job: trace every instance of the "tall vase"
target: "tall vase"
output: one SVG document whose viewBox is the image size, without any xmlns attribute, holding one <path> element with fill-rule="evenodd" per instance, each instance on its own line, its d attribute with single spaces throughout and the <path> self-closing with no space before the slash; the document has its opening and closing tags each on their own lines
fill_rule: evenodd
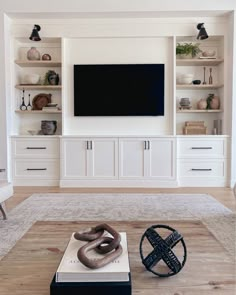
<svg viewBox="0 0 236 295">
<path fill-rule="evenodd" d="M 40 52 L 35 48 L 37 47 L 31 47 L 32 48 L 27 51 L 27 59 L 30 60 L 40 60 Z"/>
</svg>

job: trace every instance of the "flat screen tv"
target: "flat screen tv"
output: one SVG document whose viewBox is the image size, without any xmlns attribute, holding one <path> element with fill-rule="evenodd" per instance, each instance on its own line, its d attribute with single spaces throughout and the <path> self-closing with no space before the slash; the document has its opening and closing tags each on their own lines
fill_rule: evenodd
<svg viewBox="0 0 236 295">
<path fill-rule="evenodd" d="M 92 64 L 86 65 L 74 65 L 74 115 L 77 116 L 164 116 L 164 64 Z"/>
</svg>

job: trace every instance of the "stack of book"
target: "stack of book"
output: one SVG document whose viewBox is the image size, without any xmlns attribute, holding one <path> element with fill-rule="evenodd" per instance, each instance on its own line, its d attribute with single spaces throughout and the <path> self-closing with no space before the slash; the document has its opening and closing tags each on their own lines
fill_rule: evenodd
<svg viewBox="0 0 236 295">
<path fill-rule="evenodd" d="M 73 295 L 77 294 L 96 295 L 100 294 L 105 295 L 111 294 L 116 295 L 120 294 L 125 295 L 131 295 L 131 280 L 129 262 L 126 232 L 121 232 L 121 243 L 123 250 L 122 254 L 112 262 L 101 268 L 93 269 L 88 268 L 79 261 L 77 257 L 77 252 L 80 247 L 87 243 L 87 242 L 76 240 L 73 233 L 70 239 L 64 254 L 50 286 L 50 295 L 66 295 L 68 294 Z M 89 251 L 89 258 L 100 259 L 102 254 L 97 254 L 94 250 Z"/>
<path fill-rule="evenodd" d="M 183 134 L 188 135 L 205 135 L 207 131 L 207 127 L 204 125 L 204 121 L 187 121 L 186 120 L 185 125 L 183 128 Z"/>
</svg>

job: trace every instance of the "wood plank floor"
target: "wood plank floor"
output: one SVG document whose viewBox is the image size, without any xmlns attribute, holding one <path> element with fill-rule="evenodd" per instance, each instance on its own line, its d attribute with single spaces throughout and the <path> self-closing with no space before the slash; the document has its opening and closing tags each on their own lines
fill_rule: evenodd
<svg viewBox="0 0 236 295">
<path fill-rule="evenodd" d="M 48 187 L 14 187 L 14 196 L 6 202 L 6 207 L 8 211 L 10 210 L 26 199 L 34 193 L 60 193 L 64 192 L 71 193 L 172 193 L 181 194 L 188 193 L 192 194 L 193 193 L 208 194 L 212 196 L 221 203 L 228 208 L 235 212 L 236 212 L 236 201 L 233 194 L 232 189 L 228 188 L 167 188 L 169 189 L 161 188 L 70 188 Z"/>
</svg>

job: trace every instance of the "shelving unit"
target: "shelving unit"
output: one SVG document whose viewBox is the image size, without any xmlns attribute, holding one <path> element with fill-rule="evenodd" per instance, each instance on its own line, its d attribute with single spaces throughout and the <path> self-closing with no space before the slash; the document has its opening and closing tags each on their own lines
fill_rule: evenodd
<svg viewBox="0 0 236 295">
<path fill-rule="evenodd" d="M 27 130 L 40 130 L 42 120 L 56 120 L 58 128 L 57 129 L 56 135 L 62 134 L 62 112 L 61 108 L 62 104 L 61 92 L 62 88 L 61 71 L 61 38 L 44 38 L 41 42 L 36 44 L 25 38 L 18 38 L 14 40 L 14 58 L 15 70 L 14 68 L 15 78 L 13 81 L 14 85 L 14 94 L 12 97 L 12 118 L 14 123 L 12 129 L 12 134 L 19 135 L 24 135 L 28 134 Z M 51 111 L 36 110 L 30 111 L 21 111 L 20 106 L 22 102 L 23 91 L 24 89 L 24 97 L 25 103 L 27 106 L 30 94 L 31 105 L 35 96 L 39 94 L 51 94 L 51 99 L 53 103 L 56 103 L 60 110 L 56 111 L 55 110 Z M 41 56 L 46 53 L 51 55 L 52 60 L 27 60 L 27 51 L 34 45 L 40 53 Z M 52 70 L 59 74 L 59 85 L 43 85 L 45 75 L 48 70 Z M 24 75 L 36 74 L 40 75 L 40 80 L 39 84 L 25 84 L 24 79 Z"/>
<path fill-rule="evenodd" d="M 62 86 L 60 85 L 40 85 L 32 84 L 28 85 L 30 84 L 25 85 L 23 84 L 18 84 L 20 85 L 15 85 L 15 88 L 21 90 L 50 90 L 61 90 Z"/>
<path fill-rule="evenodd" d="M 224 127 L 224 49 L 224 40 L 223 36 L 217 36 L 201 41 L 198 40 L 196 43 L 200 43 L 199 47 L 203 51 L 209 49 L 213 49 L 217 52 L 215 58 L 200 58 L 200 56 L 192 59 L 176 58 L 176 112 L 176 135 L 183 135 L 183 127 L 186 121 L 204 121 L 207 128 L 207 135 L 213 134 L 214 120 L 222 120 L 223 130 L 223 134 L 228 134 Z M 210 93 L 220 97 L 220 109 L 212 110 L 200 110 L 197 108 L 197 104 L 200 99 L 206 99 Z M 182 74 L 191 74 L 194 76 L 193 80 L 201 80 L 201 84 L 197 85 L 193 84 L 182 84 L 178 83 Z M 191 105 L 191 109 L 179 109 L 180 105 L 179 104 L 181 98 L 189 98 Z M 183 42 L 191 43 L 193 39 L 190 35 L 190 37 L 176 37 L 176 44 Z M 212 71 L 213 84 L 209 84 L 209 79 L 210 67 Z M 205 71 L 205 77 L 203 76 Z"/>
</svg>

